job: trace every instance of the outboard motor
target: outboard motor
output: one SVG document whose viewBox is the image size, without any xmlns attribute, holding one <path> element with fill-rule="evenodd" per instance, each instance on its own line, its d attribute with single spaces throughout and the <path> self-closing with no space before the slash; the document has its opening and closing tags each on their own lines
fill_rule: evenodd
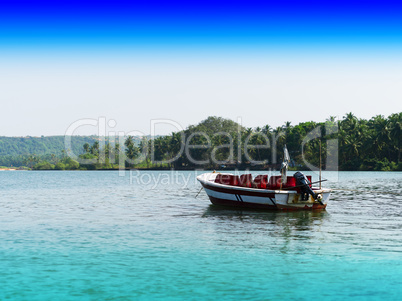
<svg viewBox="0 0 402 301">
<path fill-rule="evenodd" d="M 302 173 L 298 171 L 293 175 L 296 180 L 296 185 L 300 187 L 301 191 L 302 199 L 302 201 L 307 201 L 310 194 L 316 201 L 318 198 L 318 194 L 314 193 L 310 186 L 309 185 L 311 184 L 308 180 L 306 176 Z"/>
</svg>

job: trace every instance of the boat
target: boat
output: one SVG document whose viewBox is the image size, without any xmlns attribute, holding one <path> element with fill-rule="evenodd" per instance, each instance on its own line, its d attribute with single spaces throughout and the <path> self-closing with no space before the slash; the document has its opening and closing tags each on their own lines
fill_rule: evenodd
<svg viewBox="0 0 402 301">
<path fill-rule="evenodd" d="M 325 188 L 321 188 L 321 175 L 319 182 L 319 187 L 312 187 L 311 176 L 307 176 L 299 171 L 292 176 L 286 175 L 289 160 L 289 156 L 285 145 L 284 158 L 281 169 L 281 175 L 278 176 L 258 175 L 254 178 L 249 174 L 237 175 L 229 173 L 212 172 L 199 175 L 197 179 L 201 184 L 212 204 L 216 205 L 245 208 L 275 210 L 325 210 L 331 194 L 331 189 Z"/>
</svg>

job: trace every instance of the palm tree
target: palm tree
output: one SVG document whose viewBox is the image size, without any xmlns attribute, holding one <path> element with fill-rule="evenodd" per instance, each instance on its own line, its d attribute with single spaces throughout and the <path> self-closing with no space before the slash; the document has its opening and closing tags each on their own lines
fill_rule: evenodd
<svg viewBox="0 0 402 301">
<path fill-rule="evenodd" d="M 149 163 L 150 155 L 150 141 L 149 141 L 146 136 L 142 137 L 139 147 L 139 150 L 142 156 L 143 156 L 143 160 L 141 161 L 145 160 L 146 164 L 147 164 L 147 168 L 149 168 L 150 161 Z"/>
<path fill-rule="evenodd" d="M 174 168 L 176 168 L 180 165 L 181 161 L 180 158 L 182 154 L 180 152 L 184 143 L 181 132 L 173 132 L 171 135 L 170 143 L 168 144 L 168 148 L 170 155 L 170 159 L 173 159 L 173 164 Z"/>
<path fill-rule="evenodd" d="M 394 146 L 395 146 L 397 154 L 397 162 L 399 165 L 400 159 L 401 150 L 402 130 L 402 113 L 397 113 L 399 114 L 393 114 L 389 117 L 390 121 L 390 136 L 392 140 Z"/>
<path fill-rule="evenodd" d="M 349 130 L 353 131 L 356 127 L 358 123 L 358 119 L 357 118 L 354 114 L 350 112 L 351 113 L 346 114 L 346 115 L 342 121 L 341 123 L 343 128 Z"/>
<path fill-rule="evenodd" d="M 266 125 L 262 128 L 262 132 L 266 135 L 268 135 L 272 130 L 271 126 L 270 125 Z"/>
<path fill-rule="evenodd" d="M 33 166 L 39 162 L 39 157 L 36 156 L 36 154 L 31 154 L 33 155 L 29 155 L 29 157 L 25 160 L 27 161 L 25 161 L 28 166 L 28 167 L 33 168 Z"/>
<path fill-rule="evenodd" d="M 134 138 L 133 136 L 128 136 L 124 144 L 126 147 L 126 152 L 125 150 L 126 156 L 129 160 L 134 160 L 138 155 L 138 149 L 139 148 L 135 147 Z M 129 162 L 128 166 L 131 166 L 129 165 L 134 163 L 133 162 Z"/>
<path fill-rule="evenodd" d="M 389 149 L 388 144 L 390 141 L 390 132 L 389 127 L 388 120 L 386 119 L 381 115 L 377 115 L 370 120 L 372 123 L 373 129 L 375 130 L 376 136 L 376 140 L 375 142 L 378 146 L 378 151 L 380 155 L 380 157 L 387 157 L 385 154 L 387 153 L 388 154 L 388 158 L 390 157 L 390 153 Z"/>
<path fill-rule="evenodd" d="M 164 159 L 164 155 L 166 154 L 167 150 L 165 146 L 164 139 L 164 137 L 158 137 L 151 140 L 151 159 L 153 164 L 158 161 L 160 162 L 161 161 Z"/>
<path fill-rule="evenodd" d="M 360 149 L 362 145 L 361 139 L 355 136 L 349 136 L 347 140 L 346 141 L 345 150 L 351 157 L 348 158 L 354 157 L 358 157 L 360 153 Z"/>
<path fill-rule="evenodd" d="M 85 152 L 88 153 L 90 151 L 90 147 L 89 143 L 85 143 L 83 146 Z"/>
<path fill-rule="evenodd" d="M 90 153 L 96 156 L 100 155 L 99 154 L 99 141 L 95 141 L 91 147 L 90 149 Z"/>
<path fill-rule="evenodd" d="M 283 127 L 284 130 L 285 128 L 285 130 L 291 127 L 291 122 L 290 121 L 286 121 Z"/>
<path fill-rule="evenodd" d="M 113 155 L 112 158 L 114 155 L 114 162 L 111 163 L 115 163 L 119 164 L 121 148 L 119 143 L 117 142 L 116 142 L 114 147 L 112 151 L 113 151 Z"/>
</svg>

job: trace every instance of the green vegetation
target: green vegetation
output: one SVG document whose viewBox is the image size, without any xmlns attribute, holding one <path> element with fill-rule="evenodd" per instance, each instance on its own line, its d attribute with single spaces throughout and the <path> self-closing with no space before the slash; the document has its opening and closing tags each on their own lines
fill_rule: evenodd
<svg viewBox="0 0 402 301">
<path fill-rule="evenodd" d="M 400 160 L 402 135 L 401 131 L 402 119 L 402 113 L 393 114 L 387 118 L 379 115 L 374 117 L 369 120 L 359 119 L 350 112 L 341 121 L 336 121 L 334 117 L 330 117 L 324 122 L 318 123 L 311 121 L 292 126 L 290 122 L 286 122 L 282 127 L 272 128 L 268 125 L 255 128 L 244 128 L 232 121 L 216 117 L 210 117 L 197 125 L 188 127 L 184 132 L 173 133 L 169 136 L 160 137 L 148 142 L 147 148 L 153 156 L 146 152 L 139 162 L 147 162 L 147 167 L 159 166 L 157 162 L 167 161 L 170 168 L 181 169 L 192 169 L 199 168 L 218 169 L 223 167 L 244 169 L 246 168 L 255 169 L 278 168 L 283 156 L 283 148 L 286 144 L 292 159 L 292 169 L 308 169 L 312 166 L 319 166 L 319 157 L 321 143 L 322 163 L 324 169 L 355 170 L 374 170 L 379 171 L 402 170 L 402 164 Z M 176 157 L 182 147 L 189 150 Z M 147 141 L 142 141 L 142 146 L 139 153 L 143 153 L 144 145 Z M 321 137 L 310 140 L 309 136 L 316 137 Z"/>
<path fill-rule="evenodd" d="M 0 157 L 10 155 L 17 156 L 15 155 L 38 154 L 57 154 L 64 149 L 65 136 L 50 136 L 34 137 L 29 136 L 25 137 L 0 137 Z M 87 142 L 91 144 L 99 139 L 97 136 L 71 136 L 71 142 L 72 150 L 76 153 L 82 153 L 82 145 Z"/>
<path fill-rule="evenodd" d="M 288 121 L 282 127 L 272 128 L 268 125 L 255 128 L 245 128 L 232 121 L 218 117 L 210 117 L 196 125 L 190 126 L 184 131 L 154 138 L 144 137 L 139 141 L 133 136 L 126 137 L 123 147 L 113 141 L 103 141 L 96 137 L 74 137 L 72 145 L 75 154 L 80 154 L 73 160 L 64 151 L 64 137 L 27 138 L 14 138 L 14 144 L 4 137 L 0 137 L 0 157 L 0 165 L 8 166 L 25 166 L 38 170 L 115 169 L 119 168 L 196 169 L 218 169 L 222 168 L 257 169 L 278 168 L 282 159 L 284 145 L 286 144 L 292 160 L 290 169 L 306 169 L 319 166 L 320 144 L 323 169 L 388 171 L 395 170 L 402 170 L 401 153 L 401 135 L 402 113 L 391 114 L 388 118 L 378 115 L 369 120 L 359 119 L 350 112 L 342 120 L 336 121 L 334 117 L 330 117 L 324 122 L 304 122 L 294 126 Z M 40 150 L 58 150 L 58 155 L 51 153 L 34 154 Z M 45 141 L 54 141 L 49 146 Z M 8 152 L 3 149 L 3 145 L 7 146 Z M 81 142 L 80 148 L 76 145 Z M 13 149 L 17 150 L 10 154 Z"/>
<path fill-rule="evenodd" d="M 402 113 L 393 114 L 386 118 L 379 115 L 372 118 L 370 120 L 358 119 L 350 112 L 339 124 L 339 134 L 340 156 L 341 168 L 344 170 L 380 170 L 384 171 L 395 170 L 402 170 L 401 161 L 400 162 L 402 133 L 401 129 L 402 123 Z"/>
<path fill-rule="evenodd" d="M 12 167 L 22 167 L 33 168 L 38 163 L 46 161 L 55 166 L 55 169 L 64 169 L 62 160 L 66 156 L 65 151 L 65 136 L 33 137 L 28 136 L 26 137 L 0 137 L 0 165 L 7 168 Z M 79 155 L 84 153 L 83 145 L 86 144 L 91 145 L 95 142 L 99 143 L 102 139 L 107 141 L 107 138 L 100 138 L 97 136 L 71 136 L 71 151 L 75 154 Z M 42 166 L 41 169 L 45 169 L 46 166 L 51 168 L 51 165 L 48 165 L 39 165 L 38 167 Z M 67 170 L 69 165 L 67 164 Z M 55 165 L 61 163 L 57 166 Z"/>
<path fill-rule="evenodd" d="M 62 151 L 64 150 L 65 136 L 32 137 L 29 136 L 25 137 L 0 137 L 0 164 L 9 167 L 13 166 L 15 167 L 26 166 L 32 168 L 33 166 L 41 161 L 55 162 L 56 158 L 61 159 L 63 155 Z M 71 149 L 74 153 L 81 154 L 82 152 L 82 145 L 87 142 L 91 144 L 99 139 L 97 136 L 71 136 Z"/>
</svg>

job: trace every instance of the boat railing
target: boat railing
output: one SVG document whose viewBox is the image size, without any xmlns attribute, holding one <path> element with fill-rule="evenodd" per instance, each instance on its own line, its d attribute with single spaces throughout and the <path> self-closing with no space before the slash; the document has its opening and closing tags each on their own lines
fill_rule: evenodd
<svg viewBox="0 0 402 301">
<path fill-rule="evenodd" d="M 242 187 L 262 189 L 277 190 L 281 189 L 290 190 L 297 190 L 296 179 L 292 176 L 288 176 L 286 183 L 281 183 L 283 177 L 279 176 L 271 176 L 268 181 L 268 175 L 258 175 L 253 179 L 252 174 L 244 174 L 239 177 L 238 175 L 224 174 L 218 174 L 215 179 L 215 183 L 232 186 L 237 186 Z M 307 179 L 311 182 L 311 176 L 307 176 Z"/>
</svg>

